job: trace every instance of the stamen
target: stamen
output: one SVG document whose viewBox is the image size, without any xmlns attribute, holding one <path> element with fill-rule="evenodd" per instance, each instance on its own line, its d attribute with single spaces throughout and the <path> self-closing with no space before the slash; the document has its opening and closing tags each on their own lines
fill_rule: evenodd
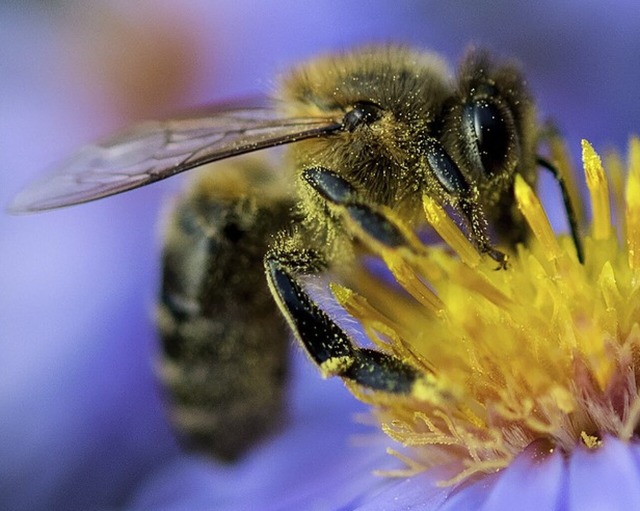
<svg viewBox="0 0 640 511">
<path fill-rule="evenodd" d="M 582 155 L 588 189 L 589 189 L 592 207 L 592 235 L 595 240 L 606 240 L 610 237 L 612 228 L 611 223 L 611 210 L 609 198 L 609 191 L 608 184 L 600 158 L 590 144 L 586 140 L 582 140 Z"/>
<path fill-rule="evenodd" d="M 517 203 L 519 208 L 525 217 L 535 236 L 542 246 L 546 253 L 546 257 L 548 261 L 557 260 L 560 256 L 562 251 L 557 238 L 549 222 L 546 214 L 539 200 L 536 196 L 532 189 L 520 175 L 516 175 L 515 184 L 515 194 Z"/>
<path fill-rule="evenodd" d="M 628 253 L 628 260 L 630 268 L 634 270 L 640 269 L 640 140 L 633 138 L 630 143 L 629 158 L 629 174 L 627 184 L 625 197 L 626 203 L 626 214 L 625 218 L 626 228 L 626 238 Z"/>
<path fill-rule="evenodd" d="M 465 264 L 473 268 L 477 267 L 480 263 L 481 259 L 481 255 L 475 247 L 460 230 L 457 226 L 446 213 L 442 207 L 438 205 L 436 201 L 428 195 L 423 195 L 423 205 L 427 220 L 449 247 L 451 247 Z"/>
<path fill-rule="evenodd" d="M 398 252 L 386 252 L 383 259 L 396 279 L 411 295 L 428 309 L 432 313 L 436 315 L 440 315 L 444 307 L 441 301 L 433 291 L 429 289 L 407 262 L 398 256 Z"/>
</svg>

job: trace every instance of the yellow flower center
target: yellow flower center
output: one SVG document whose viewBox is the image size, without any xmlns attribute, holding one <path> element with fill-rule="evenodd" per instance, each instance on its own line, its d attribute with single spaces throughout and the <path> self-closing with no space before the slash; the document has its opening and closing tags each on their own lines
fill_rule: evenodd
<svg viewBox="0 0 640 511">
<path fill-rule="evenodd" d="M 427 218 L 448 247 L 425 247 L 413 236 L 412 247 L 393 250 L 380 248 L 378 252 L 403 289 L 364 277 L 358 293 L 344 287 L 331 286 L 339 302 L 362 324 L 373 343 L 425 372 L 411 396 L 404 398 L 372 393 L 350 386 L 355 395 L 371 404 L 386 434 L 412 449 L 409 458 L 398 454 L 408 465 L 407 474 L 440 462 L 462 460 L 463 467 L 453 483 L 475 473 L 493 471 L 507 466 L 513 458 L 534 442 L 569 453 L 576 445 L 599 446 L 605 434 L 631 441 L 640 420 L 640 400 L 638 396 L 640 338 L 640 140 L 631 141 L 629 172 L 626 179 L 619 159 L 610 157 L 610 183 L 599 158 L 590 145 L 583 141 L 583 160 L 592 211 L 590 230 L 584 240 L 586 261 L 580 265 L 570 238 L 554 234 L 544 210 L 531 188 L 517 175 L 515 189 L 517 203 L 534 235 L 526 247 L 520 245 L 509 261 L 509 269 L 496 271 L 494 261 L 486 261 L 433 199 L 423 198 Z"/>
</svg>

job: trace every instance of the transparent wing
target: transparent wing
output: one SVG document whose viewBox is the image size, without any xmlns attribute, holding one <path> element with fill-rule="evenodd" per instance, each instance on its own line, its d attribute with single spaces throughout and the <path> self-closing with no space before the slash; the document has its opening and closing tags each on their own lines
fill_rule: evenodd
<svg viewBox="0 0 640 511">
<path fill-rule="evenodd" d="M 145 122 L 93 145 L 87 145 L 60 165 L 58 169 L 28 187 L 17 196 L 9 207 L 10 212 L 19 213 L 41 211 L 90 201 L 143 186 L 204 164 L 237 155 L 313 137 L 326 136 L 343 128 L 339 120 L 328 118 L 279 118 L 273 109 L 253 108 L 219 112 L 211 116 L 177 120 Z"/>
</svg>

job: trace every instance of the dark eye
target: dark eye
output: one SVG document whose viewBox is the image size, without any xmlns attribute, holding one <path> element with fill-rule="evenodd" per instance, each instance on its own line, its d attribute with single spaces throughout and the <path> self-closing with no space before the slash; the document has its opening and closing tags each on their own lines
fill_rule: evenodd
<svg viewBox="0 0 640 511">
<path fill-rule="evenodd" d="M 355 103 L 354 107 L 346 113 L 343 119 L 343 126 L 349 131 L 354 131 L 359 126 L 365 124 L 369 124 L 377 120 L 381 116 L 382 108 L 378 105 L 369 101 L 360 101 Z"/>
<path fill-rule="evenodd" d="M 475 141 L 474 147 L 470 147 L 475 157 L 476 163 L 480 163 L 485 174 L 490 176 L 499 172 L 505 168 L 513 145 L 514 136 L 513 119 L 507 108 L 500 108 L 489 99 L 476 99 L 466 104 L 463 111 L 463 130 L 468 139 Z"/>
</svg>

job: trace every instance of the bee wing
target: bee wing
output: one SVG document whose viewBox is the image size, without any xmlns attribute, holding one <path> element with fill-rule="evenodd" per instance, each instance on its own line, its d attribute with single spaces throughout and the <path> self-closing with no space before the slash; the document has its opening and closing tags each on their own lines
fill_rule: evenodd
<svg viewBox="0 0 640 511">
<path fill-rule="evenodd" d="M 58 169 L 33 184 L 17 195 L 9 207 L 12 213 L 36 212 L 87 202 L 143 186 L 204 164 L 245 153 L 309 138 L 329 135 L 343 127 L 339 121 L 329 118 L 279 118 L 274 110 L 256 108 L 225 111 L 211 116 L 177 120 L 145 122 L 95 144 L 86 146 L 60 165 Z"/>
</svg>

